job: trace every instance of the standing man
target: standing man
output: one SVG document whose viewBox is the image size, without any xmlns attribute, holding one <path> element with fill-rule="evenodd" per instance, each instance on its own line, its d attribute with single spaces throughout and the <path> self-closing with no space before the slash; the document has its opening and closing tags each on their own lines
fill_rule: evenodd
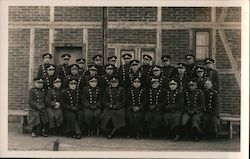
<svg viewBox="0 0 250 159">
<path fill-rule="evenodd" d="M 29 94 L 29 105 L 31 109 L 29 113 L 30 121 L 29 119 L 29 124 L 32 128 L 32 137 L 36 137 L 39 135 L 46 137 L 49 135 L 47 135 L 48 123 L 48 119 L 45 102 L 45 91 L 43 87 L 44 82 L 42 78 L 34 78 L 34 83 L 35 87 L 30 89 Z"/>
<path fill-rule="evenodd" d="M 133 79 L 136 78 L 142 78 L 142 73 L 140 71 L 140 67 L 139 62 L 140 64 L 139 60 L 131 60 L 130 63 L 130 69 L 128 71 L 126 78 L 126 83 L 125 87 L 127 90 L 127 88 L 132 86 L 133 82 Z"/>
<path fill-rule="evenodd" d="M 177 69 L 173 66 L 171 64 L 171 56 L 169 55 L 162 55 L 161 60 L 162 60 L 163 68 L 162 66 L 161 71 L 163 75 L 164 76 L 165 76 L 167 82 L 169 82 L 171 78 L 175 77 L 178 73 Z"/>
<path fill-rule="evenodd" d="M 52 55 L 49 53 L 44 54 L 42 55 L 43 59 L 43 63 L 44 62 L 41 66 L 40 64 L 39 66 L 37 74 L 37 77 L 40 78 L 45 78 L 46 74 L 46 66 L 50 64 L 51 63 Z"/>
<path fill-rule="evenodd" d="M 62 65 L 59 65 L 57 68 L 56 72 L 56 76 L 60 76 L 61 80 L 64 81 L 67 75 L 70 75 L 70 70 L 69 61 L 71 57 L 71 55 L 67 54 L 63 54 L 61 57 L 63 61 Z"/>
<path fill-rule="evenodd" d="M 186 127 L 185 128 L 185 132 L 190 131 L 193 137 L 193 141 L 196 142 L 200 141 L 199 140 L 199 136 L 201 131 L 201 123 L 202 111 L 204 108 L 205 104 L 205 100 L 204 93 L 200 90 L 196 88 L 198 84 L 193 81 L 190 81 L 188 84 L 189 88 L 184 93 L 184 113 L 182 117 L 182 122 L 181 120 L 182 126 Z"/>
<path fill-rule="evenodd" d="M 132 58 L 132 55 L 130 54 L 125 54 L 123 55 L 122 56 L 122 57 L 124 61 L 125 64 L 120 66 L 120 68 L 118 70 L 119 78 L 121 79 L 120 82 L 120 86 L 124 86 L 122 87 L 126 86 L 126 77 L 128 73 L 128 71 L 130 68 L 130 62 Z"/>
<path fill-rule="evenodd" d="M 205 106 L 203 110 L 203 115 L 202 119 L 203 123 L 202 122 L 203 128 L 203 129 L 207 138 L 215 138 L 217 137 L 218 129 L 218 122 L 220 115 L 219 116 L 220 110 L 220 98 L 218 92 L 212 88 L 212 82 L 210 79 L 206 79 L 205 84 L 205 88 L 204 92 L 205 98 Z"/>
<path fill-rule="evenodd" d="M 86 86 L 88 86 L 88 79 L 91 77 L 93 77 L 97 79 L 98 83 L 98 87 L 102 89 L 104 88 L 103 82 L 103 78 L 99 75 L 97 73 L 98 69 L 97 71 L 96 65 L 89 65 L 88 69 L 88 73 L 87 75 L 83 77 L 82 82 L 82 84 L 81 89 Z"/>
<path fill-rule="evenodd" d="M 161 67 L 159 65 L 155 65 L 154 67 L 153 65 L 152 71 L 152 75 L 149 79 L 149 82 L 151 82 L 152 79 L 155 78 L 159 79 L 159 82 L 160 86 L 158 87 L 164 87 L 165 89 L 166 81 L 165 75 L 164 77 L 161 71 Z M 150 88 L 149 86 L 153 85 L 152 84 L 152 83 L 148 83 L 146 86 Z"/>
<path fill-rule="evenodd" d="M 152 68 L 151 63 L 153 59 L 150 55 L 144 54 L 143 57 L 143 64 L 140 68 L 140 72 L 142 73 L 142 80 L 144 81 L 141 81 L 144 86 L 146 87 L 146 83 L 149 83 L 149 77 L 151 76 L 152 72 Z"/>
<path fill-rule="evenodd" d="M 76 62 L 79 67 L 79 76 L 85 76 L 86 73 L 85 60 L 84 58 L 78 58 L 80 59 L 76 59 Z"/>
<path fill-rule="evenodd" d="M 70 67 L 70 75 L 67 75 L 67 76 L 63 84 L 63 87 L 64 89 L 68 87 L 69 86 L 68 83 L 71 78 L 73 78 L 77 80 L 77 89 L 81 91 L 81 89 L 83 86 L 83 76 L 79 76 L 79 66 L 76 64 L 72 64 Z"/>
<path fill-rule="evenodd" d="M 107 87 L 111 87 L 111 83 L 110 80 L 115 74 L 114 75 L 114 70 L 115 66 L 112 64 L 106 64 L 105 66 L 105 70 L 106 74 L 102 76 L 103 78 L 103 86 L 105 90 Z"/>
<path fill-rule="evenodd" d="M 181 91 L 183 91 L 187 89 L 188 87 L 188 83 L 190 80 L 190 79 L 187 75 L 185 65 L 184 63 L 178 63 L 177 67 L 178 73 L 175 78 L 177 83 L 178 83 L 178 87 L 177 89 Z"/>
<path fill-rule="evenodd" d="M 97 69 L 97 75 L 101 76 L 105 74 L 104 71 L 104 67 L 102 63 L 103 63 L 102 60 L 103 56 L 101 55 L 96 55 L 91 59 L 93 59 L 94 65 Z"/>
<path fill-rule="evenodd" d="M 44 78 L 44 86 L 45 92 L 47 95 L 48 90 L 52 89 L 53 87 L 53 82 L 55 75 L 55 66 L 52 64 L 48 64 L 50 65 L 46 65 L 46 76 Z"/>
<path fill-rule="evenodd" d="M 152 137 L 152 133 L 154 133 L 157 131 L 160 131 L 163 125 L 163 109 L 166 103 L 166 94 L 165 90 L 161 87 L 160 86 L 160 82 L 159 78 L 152 78 L 151 81 L 151 87 L 148 91 L 148 107 L 145 119 L 147 126 L 147 127 L 149 130 L 149 137 Z M 161 132 L 157 132 L 159 133 Z"/>
<path fill-rule="evenodd" d="M 189 54 L 185 56 L 186 60 L 186 68 L 187 76 L 191 79 L 195 78 L 196 76 L 197 65 L 195 63 L 195 56 L 191 54 Z"/>
<path fill-rule="evenodd" d="M 62 96 L 62 105 L 64 117 L 64 124 L 65 124 L 63 129 L 65 134 L 69 134 L 72 135 L 73 138 L 80 139 L 82 134 L 83 126 L 83 122 L 84 116 L 83 107 L 81 104 L 80 93 L 78 89 L 77 88 L 77 79 L 73 78 L 71 78 L 68 82 L 68 89 L 64 90 Z"/>
<path fill-rule="evenodd" d="M 208 58 L 204 60 L 206 67 L 204 74 L 204 77 L 207 77 L 211 79 L 212 81 L 212 85 L 214 90 L 216 90 L 219 94 L 220 92 L 220 79 L 218 71 L 214 69 L 214 63 L 215 63 L 214 59 L 210 58 Z"/>
<path fill-rule="evenodd" d="M 204 90 L 204 85 L 205 81 L 204 74 L 204 68 L 202 67 L 198 67 L 196 71 L 197 72 L 197 76 L 198 77 L 194 78 L 194 80 L 197 84 L 197 88 L 203 90 Z"/>
<path fill-rule="evenodd" d="M 103 101 L 104 109 L 102 117 L 101 127 L 104 131 L 106 128 L 110 121 L 112 125 L 112 131 L 109 133 L 108 138 L 109 139 L 113 138 L 114 135 L 116 131 L 122 127 L 126 126 L 125 117 L 125 111 L 126 97 L 126 93 L 124 88 L 119 86 L 119 80 L 118 78 L 114 76 L 110 81 L 111 83 L 111 87 L 107 87 L 105 91 L 104 92 Z"/>
</svg>

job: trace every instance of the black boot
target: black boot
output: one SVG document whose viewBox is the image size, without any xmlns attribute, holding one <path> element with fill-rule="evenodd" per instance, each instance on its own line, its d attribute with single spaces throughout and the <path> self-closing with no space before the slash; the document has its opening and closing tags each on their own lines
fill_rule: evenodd
<svg viewBox="0 0 250 159">
<path fill-rule="evenodd" d="M 140 132 L 137 132 L 136 135 L 136 140 L 140 140 L 141 138 Z"/>
<path fill-rule="evenodd" d="M 193 128 L 193 133 L 194 137 L 193 141 L 195 142 L 199 142 L 199 132 L 197 128 Z"/>
</svg>

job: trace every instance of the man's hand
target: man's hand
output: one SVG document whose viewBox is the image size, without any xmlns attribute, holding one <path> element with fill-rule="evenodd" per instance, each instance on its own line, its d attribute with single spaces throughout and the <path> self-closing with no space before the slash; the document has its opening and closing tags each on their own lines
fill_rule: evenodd
<svg viewBox="0 0 250 159">
<path fill-rule="evenodd" d="M 133 112 L 135 112 L 139 111 L 140 108 L 138 107 L 133 107 Z"/>
<path fill-rule="evenodd" d="M 55 102 L 55 109 L 61 108 L 60 107 L 60 103 L 59 102 Z"/>
</svg>

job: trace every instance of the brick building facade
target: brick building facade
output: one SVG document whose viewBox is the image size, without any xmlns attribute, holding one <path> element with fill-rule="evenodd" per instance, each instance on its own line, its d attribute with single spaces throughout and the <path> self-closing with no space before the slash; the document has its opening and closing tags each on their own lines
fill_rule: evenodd
<svg viewBox="0 0 250 159">
<path fill-rule="evenodd" d="M 58 62 L 59 50 L 69 50 L 74 48 L 82 53 L 79 56 L 86 58 L 89 64 L 93 55 L 101 53 L 106 57 L 110 55 L 117 55 L 119 58 L 123 52 L 128 51 L 134 53 L 135 58 L 141 59 L 143 53 L 149 53 L 153 54 L 156 64 L 160 64 L 160 58 L 162 54 L 167 54 L 172 55 L 172 63 L 183 62 L 185 55 L 191 52 L 196 53 L 197 40 L 196 42 L 196 32 L 207 32 L 209 37 L 208 56 L 216 59 L 216 67 L 219 71 L 221 78 L 221 91 L 222 111 L 227 113 L 240 114 L 240 69 L 241 47 L 241 8 L 237 7 L 201 7 L 197 8 L 193 7 L 76 7 L 24 6 L 9 6 L 9 89 L 8 93 L 9 101 L 9 109 L 22 109 L 28 107 L 28 90 L 31 86 L 33 77 L 36 75 L 38 66 L 42 63 L 42 54 L 49 52 L 53 55 L 56 64 Z"/>
</svg>

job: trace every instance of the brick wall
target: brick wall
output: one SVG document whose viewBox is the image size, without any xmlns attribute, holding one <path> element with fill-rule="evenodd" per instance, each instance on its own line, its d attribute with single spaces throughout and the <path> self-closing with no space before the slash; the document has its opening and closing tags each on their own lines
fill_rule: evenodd
<svg viewBox="0 0 250 159">
<path fill-rule="evenodd" d="M 108 10 L 108 20 L 111 21 L 142 21 L 142 22 L 146 21 L 150 22 L 152 21 L 156 21 L 157 19 L 157 8 L 155 7 L 109 7 Z"/>
<path fill-rule="evenodd" d="M 211 8 L 205 7 L 201 7 L 197 8 L 193 7 L 163 7 L 162 10 L 162 21 L 182 22 L 205 22 L 210 21 L 211 17 Z"/>
<path fill-rule="evenodd" d="M 185 55 L 189 53 L 189 31 L 187 30 L 163 30 L 162 33 L 162 54 L 164 55 L 169 54 L 167 55 L 171 55 L 172 59 L 172 63 L 174 63 L 183 62 Z"/>
<path fill-rule="evenodd" d="M 27 107 L 28 90 L 29 50 L 29 36 L 30 32 L 29 29 L 9 29 L 9 107 L 14 109 Z M 162 48 L 163 54 L 170 54 L 173 58 L 172 63 L 184 62 L 184 55 L 189 53 L 189 30 L 180 30 L 162 30 Z M 129 29 L 124 26 L 124 29 L 108 28 L 108 44 L 156 44 L 156 29 Z M 118 21 L 125 22 L 155 22 L 157 19 L 157 7 L 108 7 L 108 22 Z M 162 22 L 207 22 L 211 21 L 211 8 L 207 7 L 198 8 L 190 7 L 162 7 Z M 89 22 L 102 22 L 102 7 L 55 7 L 55 21 L 76 22 L 86 21 Z M 233 74 L 220 72 L 222 84 L 221 96 L 223 112 L 236 113 L 240 113 L 240 89 Z M 50 7 L 15 7 L 9 7 L 9 21 L 30 21 L 49 21 Z M 83 44 L 83 28 L 67 28 L 63 29 L 55 28 L 54 37 L 54 44 Z M 49 27 L 44 29 L 35 28 L 35 57 L 34 61 L 35 65 L 34 72 L 36 74 L 38 65 L 42 63 L 41 55 L 49 50 Z M 88 28 L 88 62 L 92 62 L 92 56 L 102 52 L 102 29 L 101 28 Z M 239 67 L 240 66 L 241 36 L 241 30 L 233 30 L 225 30 L 225 34 L 233 54 Z M 219 35 L 217 31 L 216 42 L 216 67 L 220 70 L 229 70 L 231 67 Z M 228 14 L 225 18 L 225 21 L 240 22 L 240 8 L 229 7 Z M 223 8 L 216 8 L 217 13 L 216 17 L 217 21 Z M 108 53 L 113 55 L 116 49 L 108 48 Z"/>
<path fill-rule="evenodd" d="M 10 6 L 9 9 L 9 21 L 49 21 L 49 7 L 47 6 L 21 6 L 17 7 L 13 6 Z"/>
<path fill-rule="evenodd" d="M 29 29 L 10 29 L 9 32 L 9 68 L 8 77 L 9 81 L 8 85 L 9 89 L 8 92 L 9 106 L 13 109 L 18 109 L 22 108 L 27 107 L 28 95 L 28 89 L 29 57 L 29 49 L 30 33 Z"/>
<path fill-rule="evenodd" d="M 55 10 L 55 21 L 101 21 L 102 19 L 102 8 L 100 7 L 55 7 L 54 12 Z"/>
</svg>

